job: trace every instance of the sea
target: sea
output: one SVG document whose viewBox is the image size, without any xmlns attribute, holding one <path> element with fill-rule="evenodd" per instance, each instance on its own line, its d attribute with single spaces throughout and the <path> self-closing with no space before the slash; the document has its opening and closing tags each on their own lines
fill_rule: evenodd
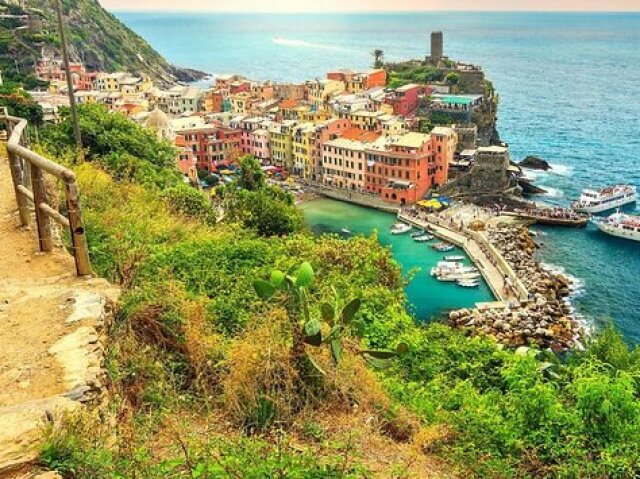
<svg viewBox="0 0 640 479">
<path fill-rule="evenodd" d="M 539 13 L 457 12 L 358 14 L 246 14 L 115 12 L 117 16 L 173 63 L 216 74 L 237 73 L 258 80 L 299 81 L 323 77 L 328 70 L 344 68 L 367 69 L 372 63 L 371 50 L 382 49 L 387 60 L 421 58 L 428 54 L 430 31 L 443 30 L 445 53 L 451 58 L 481 65 L 500 96 L 498 127 L 502 139 L 509 144 L 514 161 L 534 154 L 552 163 L 551 172 L 527 172 L 548 193 L 535 199 L 564 207 L 586 187 L 623 183 L 640 184 L 640 13 Z M 537 228 L 543 247 L 539 254 L 541 261 L 575 279 L 573 303 L 577 313 L 595 328 L 614 321 L 630 343 L 640 343 L 640 244 L 609 237 L 590 226 L 584 230 Z M 407 237 L 396 238 L 386 234 L 393 218 L 386 214 L 326 200 L 307 207 L 307 218 L 315 230 L 340 232 L 343 227 L 362 234 L 378 229 L 382 243 L 389 244 L 406 272 L 413 271 L 407 291 L 412 310 L 419 319 L 432 319 L 452 308 L 491 298 L 485 285 L 475 291 L 462 291 L 451 286 L 447 289 L 428 278 L 428 266 L 438 259 L 426 247 L 418 249 Z"/>
</svg>

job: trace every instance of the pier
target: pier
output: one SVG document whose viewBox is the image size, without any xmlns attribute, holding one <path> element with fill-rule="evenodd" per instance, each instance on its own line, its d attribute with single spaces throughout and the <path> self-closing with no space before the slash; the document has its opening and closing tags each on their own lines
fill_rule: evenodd
<svg viewBox="0 0 640 479">
<path fill-rule="evenodd" d="M 529 296 L 529 292 L 515 272 L 500 253 L 488 240 L 482 232 L 465 229 L 459 229 L 446 223 L 434 215 L 419 217 L 411 215 L 406 212 L 401 212 L 397 215 L 399 220 L 415 227 L 428 231 L 439 238 L 462 248 L 483 276 L 497 300 L 504 303 L 526 301 Z"/>
</svg>

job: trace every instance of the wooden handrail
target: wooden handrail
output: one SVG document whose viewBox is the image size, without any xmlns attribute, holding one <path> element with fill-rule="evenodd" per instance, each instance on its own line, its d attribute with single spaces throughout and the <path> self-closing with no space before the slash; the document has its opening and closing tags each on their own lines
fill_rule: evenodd
<svg viewBox="0 0 640 479">
<path fill-rule="evenodd" d="M 29 149 L 26 133 L 27 120 L 7 115 L 6 110 L 0 117 L 0 121 L 4 121 L 7 132 L 7 151 L 20 219 L 21 226 L 28 226 L 32 220 L 29 202 L 33 203 L 38 234 L 40 251 L 51 251 L 53 247 L 50 218 L 61 225 L 69 228 L 77 276 L 84 276 L 92 274 L 80 205 L 79 190 L 74 172 L 69 169 L 46 158 Z M 67 218 L 49 204 L 43 173 L 51 174 L 64 182 Z"/>
</svg>

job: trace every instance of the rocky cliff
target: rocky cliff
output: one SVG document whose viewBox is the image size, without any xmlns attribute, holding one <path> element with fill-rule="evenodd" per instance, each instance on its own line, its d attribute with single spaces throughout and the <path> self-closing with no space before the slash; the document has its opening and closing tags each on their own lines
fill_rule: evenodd
<svg viewBox="0 0 640 479">
<path fill-rule="evenodd" d="M 167 85 L 177 81 L 193 81 L 203 77 L 205 73 L 171 65 L 141 37 L 130 29 L 102 7 L 97 0 L 62 0 L 63 12 L 67 27 L 67 35 L 73 60 L 82 60 L 89 69 L 109 72 L 123 70 L 138 74 L 147 74 L 159 84 Z M 15 15 L 25 15 L 29 18 L 8 18 L 0 20 L 0 62 L 8 77 L 17 70 L 22 74 L 31 72 L 35 61 L 44 49 L 59 50 L 59 39 L 57 33 L 55 12 L 49 0 L 26 0 L 20 7 L 9 0 L 0 0 L 0 7 L 4 7 L 4 13 Z"/>
</svg>

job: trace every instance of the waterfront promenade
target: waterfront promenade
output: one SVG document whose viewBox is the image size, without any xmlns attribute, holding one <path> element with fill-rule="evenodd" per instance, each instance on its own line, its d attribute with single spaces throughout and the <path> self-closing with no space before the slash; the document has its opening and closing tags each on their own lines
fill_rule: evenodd
<svg viewBox="0 0 640 479">
<path fill-rule="evenodd" d="M 433 215 L 422 214 L 417 215 L 403 209 L 398 215 L 398 219 L 419 228 L 429 231 L 437 237 L 463 248 L 466 253 L 482 274 L 497 300 L 507 303 L 511 303 L 527 300 L 529 295 L 528 291 L 511 267 L 504 258 L 488 240 L 482 232 L 454 226 Z"/>
</svg>

